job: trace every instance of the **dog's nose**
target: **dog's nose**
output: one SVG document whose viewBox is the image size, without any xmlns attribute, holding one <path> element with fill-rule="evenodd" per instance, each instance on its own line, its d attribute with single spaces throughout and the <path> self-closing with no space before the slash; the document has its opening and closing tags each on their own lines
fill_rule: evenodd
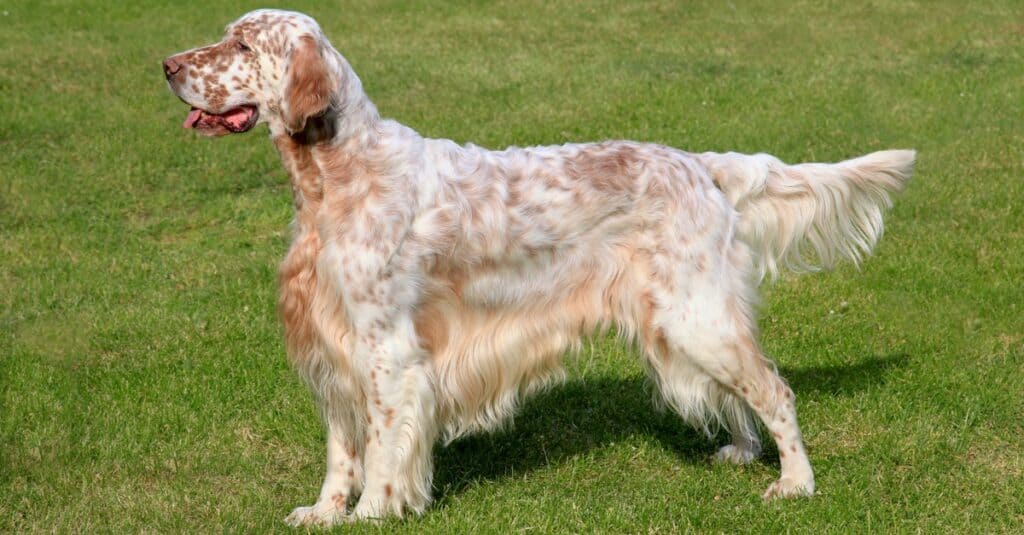
<svg viewBox="0 0 1024 535">
<path fill-rule="evenodd" d="M 181 65 L 171 57 L 163 61 L 163 66 L 166 78 L 169 79 L 175 75 L 181 69 Z"/>
</svg>

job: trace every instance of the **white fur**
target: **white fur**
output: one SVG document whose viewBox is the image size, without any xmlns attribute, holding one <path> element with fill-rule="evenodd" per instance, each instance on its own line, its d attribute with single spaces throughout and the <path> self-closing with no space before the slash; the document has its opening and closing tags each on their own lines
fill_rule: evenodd
<svg viewBox="0 0 1024 535">
<path fill-rule="evenodd" d="M 773 156 L 766 154 L 749 155 L 704 153 L 701 157 L 730 201 L 742 214 L 738 230 L 741 237 L 754 249 L 759 273 L 776 275 L 780 266 L 795 270 L 814 270 L 816 264 L 830 268 L 839 257 L 857 263 L 872 250 L 883 231 L 883 212 L 891 206 L 890 194 L 901 191 L 911 176 L 916 154 L 911 150 L 890 150 L 877 152 L 835 164 L 805 164 L 788 166 Z M 803 248 L 806 244 L 818 256 L 818 263 L 806 258 Z"/>
<path fill-rule="evenodd" d="M 745 464 L 761 451 L 754 416 L 764 424 L 778 448 L 783 474 L 765 493 L 766 498 L 814 493 L 814 479 L 797 424 L 793 394 L 758 347 L 755 311 L 759 277 L 785 267 L 808 268 L 801 246 L 813 249 L 825 267 L 841 256 L 857 262 L 882 235 L 882 213 L 910 175 L 912 151 L 881 152 L 837 164 L 786 165 L 769 155 L 691 154 L 659 145 L 621 142 L 491 150 L 424 137 L 393 121 L 381 119 L 354 72 L 309 17 L 291 12 L 257 11 L 228 26 L 227 43 L 243 34 L 259 59 L 233 57 L 228 47 L 214 45 L 174 57 L 182 66 L 211 49 L 249 80 L 225 85 L 230 102 L 256 105 L 291 175 L 296 211 L 293 242 L 281 271 L 281 304 L 290 360 L 315 393 L 328 429 L 327 473 L 316 504 L 294 510 L 286 521 L 297 526 L 423 511 L 430 501 L 433 445 L 439 439 L 492 429 L 508 421 L 523 398 L 563 377 L 562 357 L 587 335 L 613 327 L 625 341 L 638 345 L 661 402 L 708 434 L 723 425 L 734 438 L 715 458 Z M 308 116 L 297 133 L 284 118 L 304 105 L 287 99 L 288 89 L 303 85 L 332 90 L 327 107 Z M 301 73 L 317 71 L 291 60 L 299 55 L 325 70 L 328 84 L 310 83 Z M 223 112 L 189 89 L 178 95 L 207 112 Z M 181 78 L 171 88 L 189 87 L 193 80 Z"/>
</svg>

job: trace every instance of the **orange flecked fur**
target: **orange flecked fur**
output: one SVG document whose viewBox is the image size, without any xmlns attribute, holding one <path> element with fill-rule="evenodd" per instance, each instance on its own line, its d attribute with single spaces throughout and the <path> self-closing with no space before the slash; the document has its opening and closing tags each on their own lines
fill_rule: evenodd
<svg viewBox="0 0 1024 535">
<path fill-rule="evenodd" d="M 431 499 L 432 448 L 438 440 L 496 428 L 509 418 L 523 398 L 561 377 L 564 352 L 579 347 L 583 337 L 611 328 L 639 348 L 662 401 L 694 425 L 709 432 L 718 423 L 732 432 L 733 443 L 719 450 L 717 460 L 749 463 L 760 451 L 754 416 L 767 427 L 780 452 L 781 477 L 766 490 L 765 497 L 812 494 L 815 482 L 797 423 L 794 395 L 759 348 L 754 308 L 758 282 L 781 266 L 807 269 L 815 264 L 804 256 L 809 247 L 826 267 L 839 257 L 859 261 L 881 236 L 883 211 L 911 174 L 913 151 L 886 151 L 836 164 L 787 165 L 768 155 L 694 154 L 659 145 L 621 141 L 492 151 L 439 139 L 427 139 L 397 122 L 382 119 L 362 89 L 359 78 L 310 17 L 292 12 L 259 10 L 230 25 L 222 42 L 169 57 L 163 64 L 171 90 L 194 109 L 184 125 L 211 136 L 245 131 L 265 121 L 291 180 L 295 212 L 292 244 L 281 267 L 279 305 L 289 360 L 314 391 L 328 429 L 327 472 L 317 503 L 295 509 L 286 520 L 293 525 L 318 525 L 423 511 Z"/>
</svg>

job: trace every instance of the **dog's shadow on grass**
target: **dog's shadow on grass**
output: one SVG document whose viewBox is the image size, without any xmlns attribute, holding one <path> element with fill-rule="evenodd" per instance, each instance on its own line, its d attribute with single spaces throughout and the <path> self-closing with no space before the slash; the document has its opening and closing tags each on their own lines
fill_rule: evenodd
<svg viewBox="0 0 1024 535">
<path fill-rule="evenodd" d="M 651 390 L 645 376 L 634 376 L 629 378 L 574 380 L 546 391 L 528 400 L 515 417 L 515 425 L 496 433 L 461 439 L 436 451 L 435 484 L 437 502 L 442 502 L 478 481 L 520 476 L 535 469 L 557 463 L 634 436 L 652 437 L 687 464 L 706 463 L 718 446 L 728 442 L 727 434 L 721 433 L 712 441 L 686 424 L 671 411 L 657 411 L 652 404 Z M 780 374 L 789 381 L 799 401 L 832 396 L 846 396 L 884 382 L 890 370 L 904 366 L 908 357 L 903 354 L 884 356 L 871 356 L 853 364 L 802 368 L 780 368 Z"/>
</svg>

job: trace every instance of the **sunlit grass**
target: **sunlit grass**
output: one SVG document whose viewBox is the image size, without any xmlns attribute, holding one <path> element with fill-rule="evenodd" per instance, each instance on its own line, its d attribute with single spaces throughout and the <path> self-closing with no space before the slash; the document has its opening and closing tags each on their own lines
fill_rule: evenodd
<svg viewBox="0 0 1024 535">
<path fill-rule="evenodd" d="M 572 364 L 569 382 L 530 401 L 508 431 L 457 442 L 436 452 L 435 504 L 424 517 L 353 528 L 357 531 L 439 532 L 857 531 L 990 532 L 1019 530 L 1024 523 L 1024 320 L 1024 93 L 1024 27 L 1017 2 L 883 2 L 593 3 L 291 3 L 315 17 L 356 69 L 381 111 L 425 133 L 495 147 L 623 138 L 665 143 L 687 150 L 769 151 L 788 161 L 834 160 L 885 148 L 918 148 L 917 176 L 889 216 L 885 239 L 863 269 L 782 279 L 764 287 L 763 342 L 793 386 L 820 493 L 814 499 L 764 503 L 758 497 L 779 471 L 774 453 L 744 468 L 712 466 L 708 459 L 716 446 L 671 416 L 653 411 L 642 371 L 632 353 L 601 339 Z M 224 24 L 256 5 L 236 2 L 18 2 L 0 6 L 0 531 L 283 531 L 281 520 L 293 507 L 314 501 L 322 473 L 323 436 L 311 398 L 286 365 L 274 310 L 276 266 L 288 243 L 290 189 L 264 129 L 210 143 L 180 129 L 186 110 L 165 88 L 158 63 L 165 55 L 217 39 Z"/>
</svg>

